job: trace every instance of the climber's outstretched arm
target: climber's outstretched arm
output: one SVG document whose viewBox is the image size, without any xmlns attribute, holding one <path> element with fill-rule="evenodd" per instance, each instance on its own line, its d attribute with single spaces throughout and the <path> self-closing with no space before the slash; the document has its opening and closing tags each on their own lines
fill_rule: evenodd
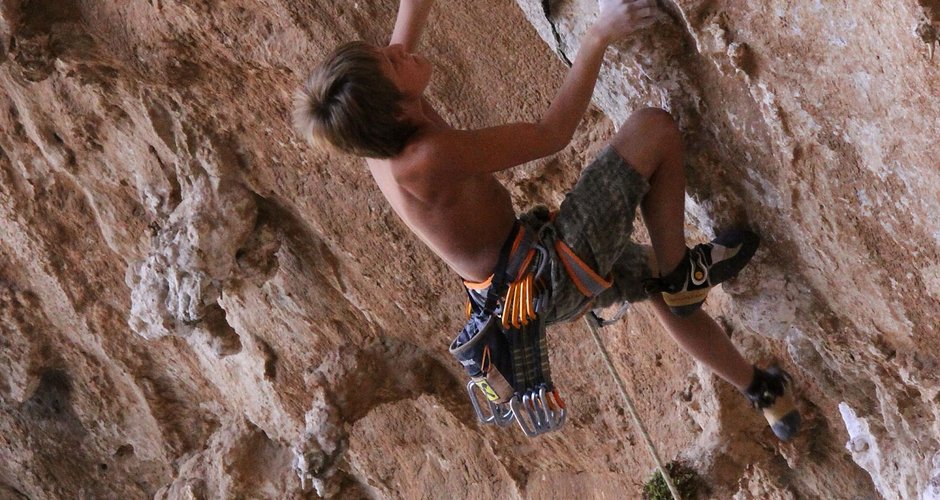
<svg viewBox="0 0 940 500">
<path fill-rule="evenodd" d="M 454 130 L 438 136 L 437 143 L 442 154 L 440 163 L 448 165 L 452 175 L 490 173 L 510 168 L 558 152 L 569 143 L 590 102 L 606 48 L 613 42 L 629 36 L 655 22 L 658 9 L 654 0 L 601 0 L 599 17 L 584 36 L 575 61 L 549 108 L 539 121 L 531 123 L 516 123 L 474 130 Z"/>
<path fill-rule="evenodd" d="M 555 148 L 561 149 L 570 141 L 590 101 L 606 47 L 613 42 L 627 37 L 651 25 L 656 21 L 659 10 L 655 0 L 600 0 L 598 18 L 582 39 L 582 44 L 574 63 L 562 85 L 540 123 L 550 137 L 555 139 Z"/>
<path fill-rule="evenodd" d="M 434 0 L 401 0 L 395 25 L 389 45 L 401 44 L 406 52 L 413 52 L 417 45 L 421 34 L 426 23 L 433 1 Z"/>
</svg>

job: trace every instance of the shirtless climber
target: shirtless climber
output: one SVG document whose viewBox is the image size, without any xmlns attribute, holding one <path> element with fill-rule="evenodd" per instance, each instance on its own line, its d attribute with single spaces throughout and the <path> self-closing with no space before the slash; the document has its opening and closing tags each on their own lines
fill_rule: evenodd
<svg viewBox="0 0 940 500">
<path fill-rule="evenodd" d="M 658 319 L 681 347 L 740 391 L 763 412 L 776 435 L 785 441 L 795 436 L 801 420 L 789 393 L 789 376 L 779 368 L 759 369 L 746 361 L 718 325 L 701 307 L 710 289 L 741 271 L 758 247 L 758 237 L 750 231 L 726 232 L 710 243 L 687 248 L 683 232 L 685 185 L 681 134 L 674 119 L 665 110 L 649 108 L 633 112 L 601 154 L 581 172 L 580 179 L 554 215 L 541 206 L 516 216 L 509 193 L 492 174 L 558 152 L 569 143 L 590 101 L 606 47 L 652 25 L 660 14 L 654 0 L 601 0 L 600 15 L 581 40 L 579 52 L 561 88 L 540 120 L 472 130 L 453 129 L 422 96 L 433 69 L 428 59 L 414 52 L 434 0 L 402 0 L 389 46 L 380 47 L 361 42 L 344 43 L 316 68 L 296 97 L 294 123 L 300 134 L 313 143 L 365 158 L 376 183 L 398 215 L 415 234 L 463 278 L 469 295 L 468 322 L 450 348 L 472 378 L 470 399 L 482 420 L 504 425 L 515 418 L 528 436 L 561 427 L 565 405 L 552 381 L 544 332 L 547 324 L 575 319 L 591 308 L 648 299 Z M 629 240 L 638 205 L 650 235 L 656 270 L 653 274 L 647 249 Z M 473 391 L 474 386 L 487 398 L 491 415 L 485 418 Z"/>
</svg>

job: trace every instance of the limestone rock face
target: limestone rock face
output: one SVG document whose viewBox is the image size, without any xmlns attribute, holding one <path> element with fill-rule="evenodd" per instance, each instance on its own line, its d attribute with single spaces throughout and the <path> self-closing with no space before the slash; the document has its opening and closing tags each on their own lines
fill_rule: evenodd
<svg viewBox="0 0 940 500">
<path fill-rule="evenodd" d="M 938 449 L 937 313 L 940 308 L 936 286 L 940 205 L 940 147 L 929 132 L 940 124 L 937 63 L 933 56 L 940 19 L 937 2 L 897 2 L 886 8 L 865 3 L 764 2 L 753 6 L 735 2 L 666 2 L 669 19 L 610 52 L 596 102 L 617 123 L 635 106 L 645 104 L 666 107 L 683 123 L 689 152 L 691 218 L 706 234 L 741 222 L 760 229 L 766 246 L 734 289 L 734 322 L 771 342 L 804 382 L 806 395 L 820 411 L 819 418 L 842 436 L 839 414 L 833 412 L 840 402 L 854 460 L 870 474 L 878 493 L 887 498 L 929 497 L 936 481 L 930 459 Z M 548 44 L 571 59 L 598 6 L 591 0 L 547 3 L 518 2 Z"/>
<path fill-rule="evenodd" d="M 310 149 L 290 128 L 291 96 L 312 66 L 339 42 L 359 38 L 382 44 L 390 32 L 398 2 L 5 0 L 0 12 L 0 498 L 148 498 L 465 497 L 469 494 L 505 498 L 637 497 L 654 467 L 581 323 L 551 329 L 553 371 L 572 413 L 564 431 L 528 441 L 516 430 L 479 426 L 465 397 L 463 374 L 445 349 L 460 327 L 463 296 L 458 280 L 397 220 L 360 161 Z M 591 111 L 571 145 L 556 156 L 500 174 L 521 209 L 538 202 L 557 206 L 584 166 L 632 110 L 645 106 L 665 107 L 681 122 L 688 150 L 687 234 L 700 242 L 726 227 L 747 224 L 760 232 L 765 243 L 745 273 L 712 294 L 706 306 L 751 360 L 779 363 L 794 374 L 807 427 L 794 443 L 780 444 L 742 397 L 679 350 L 642 303 L 602 333 L 662 456 L 691 464 L 715 498 L 937 498 L 940 493 L 940 331 L 940 197 L 940 55 L 940 3 L 932 0 L 860 2 L 678 0 L 662 2 L 668 14 L 658 25 L 609 49 Z M 436 66 L 428 96 L 448 121 L 465 128 L 536 119 L 546 110 L 598 9 L 595 0 L 437 1 L 422 49 Z"/>
</svg>

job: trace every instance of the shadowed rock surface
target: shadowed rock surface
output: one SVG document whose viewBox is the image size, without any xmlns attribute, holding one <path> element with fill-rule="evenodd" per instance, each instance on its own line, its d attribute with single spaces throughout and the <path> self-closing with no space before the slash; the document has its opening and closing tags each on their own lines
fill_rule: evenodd
<svg viewBox="0 0 940 500">
<path fill-rule="evenodd" d="M 463 296 L 458 280 L 394 216 L 360 161 L 311 150 L 290 128 L 291 95 L 313 65 L 338 43 L 352 39 L 387 41 L 398 3 L 394 2 L 6 0 L 0 13 L 0 498 L 407 498 L 489 496 L 500 498 L 637 497 L 654 467 L 581 323 L 550 330 L 554 375 L 571 410 L 566 430 L 529 441 L 516 431 L 478 426 L 463 392 L 464 378 L 445 348 L 460 327 Z M 595 103 L 571 145 L 556 156 L 501 174 L 521 209 L 539 202 L 556 207 L 584 165 L 632 110 L 649 105 L 667 108 L 681 122 L 688 149 L 687 235 L 696 243 L 736 224 L 754 226 L 765 242 L 746 272 L 711 295 L 707 306 L 751 360 L 780 363 L 796 377 L 806 428 L 794 442 L 782 445 L 740 395 L 680 352 L 642 304 L 603 334 L 663 457 L 686 460 L 703 477 L 712 498 L 940 498 L 940 334 L 935 317 L 940 309 L 940 112 L 939 1 L 823 2 L 664 1 L 670 18 L 608 51 Z M 595 0 L 438 1 L 422 48 L 436 66 L 428 96 L 450 122 L 469 128 L 537 118 L 545 110 L 597 9 Z"/>
</svg>

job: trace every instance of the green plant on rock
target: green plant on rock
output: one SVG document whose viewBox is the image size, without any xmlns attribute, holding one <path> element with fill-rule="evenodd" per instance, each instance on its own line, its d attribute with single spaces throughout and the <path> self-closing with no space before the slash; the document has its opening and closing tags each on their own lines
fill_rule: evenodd
<svg viewBox="0 0 940 500">
<path fill-rule="evenodd" d="M 665 466 L 668 471 L 682 500 L 693 500 L 697 498 L 701 483 L 701 480 L 696 471 L 684 463 L 677 461 L 673 461 Z M 645 483 L 643 491 L 643 498 L 646 500 L 672 500 L 673 498 L 663 477 L 658 468 L 651 478 Z"/>
</svg>

